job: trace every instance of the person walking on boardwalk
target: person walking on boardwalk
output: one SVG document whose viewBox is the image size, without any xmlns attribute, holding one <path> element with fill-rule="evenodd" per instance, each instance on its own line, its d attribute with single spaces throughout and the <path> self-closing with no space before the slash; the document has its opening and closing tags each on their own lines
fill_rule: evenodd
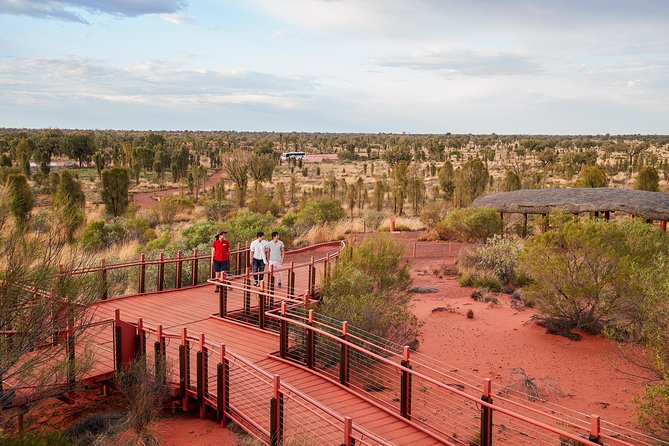
<svg viewBox="0 0 669 446">
<path fill-rule="evenodd" d="M 226 231 L 220 231 L 216 236 L 214 241 L 212 244 L 212 249 L 211 253 L 214 273 L 215 273 L 215 279 L 219 281 L 223 279 L 223 274 L 228 273 L 229 269 L 230 243 L 226 238 Z M 217 285 L 214 292 L 219 292 L 219 286 Z"/>
<path fill-rule="evenodd" d="M 272 234 L 272 240 L 267 243 L 267 251 L 269 254 L 269 265 L 275 270 L 279 269 L 278 274 L 278 288 L 282 288 L 282 283 L 283 273 L 280 269 L 283 263 L 284 257 L 284 243 L 280 239 L 280 234 L 275 230 Z"/>
<path fill-rule="evenodd" d="M 264 239 L 264 231 L 258 231 L 256 238 L 251 244 L 249 249 L 252 260 L 252 271 L 254 274 L 254 286 L 258 286 L 258 282 L 264 278 L 264 274 L 257 274 L 264 272 L 265 266 L 268 262 L 266 256 L 266 242 Z"/>
</svg>

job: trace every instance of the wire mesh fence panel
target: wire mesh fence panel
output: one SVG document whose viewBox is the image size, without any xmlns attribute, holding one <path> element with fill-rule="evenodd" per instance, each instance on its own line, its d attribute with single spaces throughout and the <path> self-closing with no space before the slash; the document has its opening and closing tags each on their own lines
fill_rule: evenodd
<svg viewBox="0 0 669 446">
<path fill-rule="evenodd" d="M 145 330 L 145 350 L 146 370 L 152 374 L 156 372 L 155 364 L 156 366 L 156 356 L 155 345 L 158 340 L 157 335 L 155 332 L 149 330 Z"/>
<path fill-rule="evenodd" d="M 170 335 L 164 337 L 165 357 L 165 369 L 167 382 L 173 384 L 178 384 L 180 380 L 179 346 L 181 345 L 181 340 L 179 336 Z"/>
<path fill-rule="evenodd" d="M 580 438 L 580 440 L 563 436 L 533 424 L 518 419 L 498 411 L 494 411 L 492 417 L 492 443 L 498 445 L 519 445 L 519 446 L 540 444 L 550 446 L 572 446 L 591 445 L 585 433 L 578 434 L 574 432 L 569 432 Z"/>
<path fill-rule="evenodd" d="M 186 345 L 187 365 L 187 377 L 188 389 L 194 392 L 197 390 L 198 377 L 197 374 L 197 353 L 199 350 L 199 342 L 191 339 L 187 339 Z"/>
<path fill-rule="evenodd" d="M 417 376 L 411 376 L 410 411 L 411 420 L 422 424 L 430 431 L 446 438 L 456 444 L 462 443 L 468 445 L 475 446 L 480 444 L 477 439 L 480 431 L 481 419 L 480 409 L 476 402 L 455 393 L 448 387 L 432 383 Z"/>
<path fill-rule="evenodd" d="M 401 387 L 401 374 L 396 366 L 371 357 L 365 353 L 352 349 L 349 352 L 349 387 L 367 395 L 387 407 L 399 413 L 400 409 Z"/>
<path fill-rule="evenodd" d="M 283 390 L 283 432 L 284 444 L 315 445 L 328 445 L 337 446 L 343 443 L 343 423 L 339 423 L 330 413 L 326 412 L 315 406 L 298 394 Z"/>
<path fill-rule="evenodd" d="M 270 403 L 273 396 L 273 382 L 268 378 L 259 374 L 241 361 L 232 359 L 229 363 L 229 373 L 228 377 L 230 414 L 236 422 L 241 423 L 244 427 L 266 443 L 269 443 L 270 423 Z"/>
<path fill-rule="evenodd" d="M 669 438 L 662 439 L 658 438 L 651 434 L 640 432 L 602 420 L 601 425 L 601 440 L 604 445 L 615 446 L 625 446 L 628 444 L 647 446 L 664 446 L 669 445 Z"/>
<path fill-rule="evenodd" d="M 76 338 L 75 349 L 75 360 L 84 376 L 95 376 L 114 371 L 115 367 L 114 345 L 113 341 L 114 335 L 114 323 L 112 320 L 86 327 L 81 327 L 75 331 Z"/>
<path fill-rule="evenodd" d="M 106 280 L 105 280 L 108 297 L 111 298 L 136 293 L 137 291 L 137 270 L 135 269 L 131 270 L 127 268 L 119 268 L 117 269 L 108 269 L 106 275 Z"/>
</svg>

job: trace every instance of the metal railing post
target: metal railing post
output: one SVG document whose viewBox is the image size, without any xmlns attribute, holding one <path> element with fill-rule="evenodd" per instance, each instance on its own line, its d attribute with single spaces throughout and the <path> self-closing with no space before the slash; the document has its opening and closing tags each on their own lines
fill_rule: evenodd
<svg viewBox="0 0 669 446">
<path fill-rule="evenodd" d="M 224 428 L 227 424 L 227 414 L 226 410 L 227 392 L 227 382 L 224 367 L 226 360 L 225 345 L 221 343 L 220 350 L 220 360 L 217 366 L 217 419 Z"/>
<path fill-rule="evenodd" d="M 140 257 L 139 274 L 138 294 L 143 294 L 145 291 L 145 277 L 146 271 L 145 254 L 141 253 Z"/>
<path fill-rule="evenodd" d="M 307 325 L 311 327 L 306 329 L 306 364 L 307 368 L 311 369 L 315 369 L 315 333 L 313 328 L 314 318 L 314 310 L 310 309 L 308 315 L 309 313 Z"/>
<path fill-rule="evenodd" d="M 295 286 L 295 278 L 294 265 L 294 261 L 290 261 L 290 268 L 288 274 L 287 288 L 287 292 L 289 296 L 294 296 Z"/>
<path fill-rule="evenodd" d="M 196 390 L 198 406 L 200 409 L 200 418 L 204 418 L 204 377 L 205 379 L 204 370 L 204 334 L 202 333 L 200 337 L 199 349 L 196 354 L 196 369 L 197 383 Z"/>
<path fill-rule="evenodd" d="M 286 303 L 281 301 L 281 314 L 283 317 L 280 321 L 280 345 L 279 352 L 282 359 L 286 359 L 288 348 L 288 332 L 287 321 L 285 320 L 286 314 Z"/>
<path fill-rule="evenodd" d="M 353 446 L 354 443 L 352 437 L 352 418 L 348 416 L 344 418 L 344 431 L 343 429 L 344 436 L 342 446 Z"/>
<path fill-rule="evenodd" d="M 280 378 L 278 375 L 274 375 L 274 391 L 273 396 L 270 401 L 270 446 L 278 446 L 283 444 L 283 396 L 280 390 Z"/>
<path fill-rule="evenodd" d="M 199 267 L 198 254 L 198 249 L 194 247 L 193 254 L 193 258 L 191 264 L 191 285 L 195 287 L 198 283 L 198 271 Z"/>
<path fill-rule="evenodd" d="M 120 325 L 120 310 L 116 308 L 115 312 L 114 327 L 114 342 L 115 364 L 115 372 L 119 373 L 123 370 L 122 351 L 122 329 Z"/>
<path fill-rule="evenodd" d="M 591 417 L 591 423 L 589 437 L 589 441 L 599 444 L 603 444 L 601 437 L 601 419 L 598 415 L 594 414 Z"/>
<path fill-rule="evenodd" d="M 161 252 L 159 258 L 158 270 L 157 279 L 157 290 L 161 292 L 164 288 L 164 252 Z"/>
<path fill-rule="evenodd" d="M 101 299 L 105 301 L 108 297 L 108 283 L 107 276 L 106 259 L 102 258 L 100 263 L 101 267 L 101 272 L 100 270 L 101 278 Z"/>
<path fill-rule="evenodd" d="M 481 407 L 481 413 L 480 442 L 481 446 L 492 446 L 492 416 L 493 412 L 491 408 L 483 405 Z M 485 377 L 483 389 L 484 392 L 481 398 L 482 401 L 492 404 L 491 379 Z"/>
<path fill-rule="evenodd" d="M 227 316 L 227 305 L 228 289 L 225 282 L 226 277 L 226 273 L 224 271 L 222 274 L 221 285 L 219 285 L 219 317 L 224 318 Z"/>
<path fill-rule="evenodd" d="M 411 371 L 402 370 L 401 378 L 400 401 L 400 412 L 403 417 L 409 420 L 411 419 L 412 377 Z M 412 368 L 410 361 L 410 350 L 408 346 L 404 346 L 404 358 L 401 362 L 401 365 L 405 368 L 411 370 Z"/>
<path fill-rule="evenodd" d="M 187 328 L 182 328 L 181 343 L 179 347 L 180 373 L 180 390 L 182 401 L 182 409 L 185 413 L 188 409 L 188 393 L 187 393 L 189 381 L 189 356 L 187 336 Z"/>
<path fill-rule="evenodd" d="M 163 334 L 163 329 L 162 325 L 157 325 L 157 339 L 154 345 L 154 349 L 155 355 L 154 357 L 156 380 L 166 385 L 167 380 L 166 365 L 166 353 L 165 342 Z"/>
<path fill-rule="evenodd" d="M 350 372 L 349 365 L 349 348 L 347 344 L 341 341 L 340 346 L 340 365 L 339 376 L 341 384 L 347 387 L 349 386 L 349 376 Z M 348 322 L 343 320 L 342 325 L 342 341 L 348 341 Z"/>
<path fill-rule="evenodd" d="M 181 288 L 182 276 L 183 265 L 183 261 L 181 259 L 182 257 L 182 253 L 180 249 L 177 253 L 176 269 L 175 278 L 175 288 L 177 289 Z"/>
</svg>

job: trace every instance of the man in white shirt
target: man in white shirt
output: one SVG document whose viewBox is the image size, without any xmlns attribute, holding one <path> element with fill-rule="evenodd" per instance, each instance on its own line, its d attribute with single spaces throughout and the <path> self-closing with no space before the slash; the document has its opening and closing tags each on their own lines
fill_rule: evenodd
<svg viewBox="0 0 669 446">
<path fill-rule="evenodd" d="M 258 286 L 258 281 L 264 279 L 264 274 L 257 274 L 260 273 L 264 273 L 265 266 L 268 262 L 265 254 L 267 242 L 264 239 L 264 231 L 258 231 L 256 239 L 251 244 L 249 249 L 252 260 L 252 271 L 254 274 L 254 286 Z"/>
<path fill-rule="evenodd" d="M 278 278 L 278 288 L 282 288 L 282 284 L 283 272 L 280 270 L 283 263 L 284 255 L 284 243 L 280 239 L 280 234 L 276 231 L 272 233 L 272 240 L 267 243 L 267 251 L 269 254 L 269 265 L 274 267 L 275 272 L 278 268 L 279 270 L 277 274 Z"/>
</svg>

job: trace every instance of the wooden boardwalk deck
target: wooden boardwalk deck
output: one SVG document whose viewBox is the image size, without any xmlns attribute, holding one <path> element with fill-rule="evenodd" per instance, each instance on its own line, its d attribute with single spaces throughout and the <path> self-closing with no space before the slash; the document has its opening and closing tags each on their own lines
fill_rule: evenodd
<svg viewBox="0 0 669 446">
<path fill-rule="evenodd" d="M 190 335 L 197 336 L 203 333 L 208 341 L 216 345 L 223 344 L 229 349 L 247 358 L 270 373 L 279 375 L 282 381 L 289 384 L 328 407 L 345 416 L 349 416 L 360 426 L 395 444 L 433 445 L 441 443 L 397 415 L 393 415 L 321 376 L 300 366 L 285 362 L 268 355 L 275 353 L 279 350 L 279 338 L 277 334 L 212 316 L 218 312 L 218 296 L 212 284 L 198 287 L 138 296 L 131 296 L 98 303 L 95 307 L 96 317 L 102 319 L 113 318 L 116 310 L 120 311 L 121 318 L 126 321 L 136 321 L 141 317 L 145 325 L 155 327 L 161 323 L 164 330 L 178 334 L 184 326 Z"/>
</svg>

